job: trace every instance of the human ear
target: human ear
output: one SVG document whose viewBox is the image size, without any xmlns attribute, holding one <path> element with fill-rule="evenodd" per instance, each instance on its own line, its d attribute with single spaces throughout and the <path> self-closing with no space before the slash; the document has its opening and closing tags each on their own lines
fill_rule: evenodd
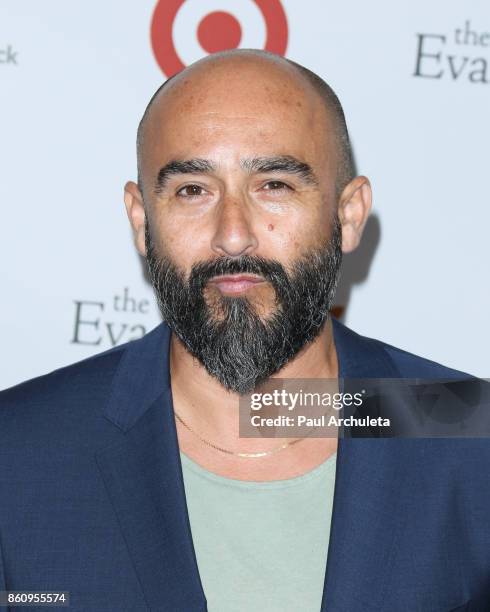
<svg viewBox="0 0 490 612">
<path fill-rule="evenodd" d="M 339 200 L 338 214 L 342 230 L 342 250 L 344 254 L 352 251 L 358 246 L 368 217 L 371 209 L 372 199 L 372 192 L 370 182 L 368 178 L 364 176 L 358 176 L 351 181 L 343 190 Z"/>
<path fill-rule="evenodd" d="M 128 217 L 132 228 L 135 245 L 141 256 L 146 256 L 145 237 L 145 212 L 142 194 L 137 184 L 132 181 L 128 181 L 124 188 L 124 201 Z"/>
</svg>

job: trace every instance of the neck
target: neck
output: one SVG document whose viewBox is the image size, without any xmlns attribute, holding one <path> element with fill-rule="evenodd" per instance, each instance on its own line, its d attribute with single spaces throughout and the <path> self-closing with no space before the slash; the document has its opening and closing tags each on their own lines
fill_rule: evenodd
<svg viewBox="0 0 490 612">
<path fill-rule="evenodd" d="M 268 451 L 278 446 L 285 439 L 271 438 L 264 439 L 240 438 L 239 433 L 239 421 L 238 416 L 239 394 L 228 391 L 213 377 L 205 369 L 187 350 L 177 337 L 172 333 L 170 352 L 170 370 L 173 401 L 175 410 L 193 430 L 205 439 L 235 452 L 257 452 Z M 328 320 L 318 337 L 306 346 L 287 364 L 270 378 L 325 378 L 336 379 L 338 375 L 338 365 L 331 320 Z M 186 434 L 185 440 L 180 430 L 182 451 L 185 442 L 199 448 L 199 440 L 192 440 L 192 435 Z M 297 448 L 306 444 L 304 440 Z"/>
</svg>

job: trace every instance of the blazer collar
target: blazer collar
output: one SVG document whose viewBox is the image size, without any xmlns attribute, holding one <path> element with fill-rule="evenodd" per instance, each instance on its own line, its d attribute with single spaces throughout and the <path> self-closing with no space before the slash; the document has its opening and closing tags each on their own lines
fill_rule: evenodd
<svg viewBox="0 0 490 612">
<path fill-rule="evenodd" d="M 389 586 L 389 573 L 392 566 L 392 557 L 396 550 L 395 543 L 402 525 L 403 507 L 408 487 L 404 486 L 407 476 L 406 470 L 413 448 L 404 441 L 375 438 L 340 438 L 338 443 L 335 486 L 327 564 L 321 611 L 349 612 L 353 610 L 382 611 L 384 594 Z M 400 372 L 379 341 L 363 337 L 333 319 L 333 330 L 339 365 L 339 377 L 345 380 L 359 378 L 403 378 Z"/>
<path fill-rule="evenodd" d="M 127 345 L 112 384 L 110 399 L 104 410 L 105 416 L 124 431 L 132 427 L 159 395 L 170 390 L 169 356 L 171 331 L 167 323 L 163 322 L 142 338 Z M 332 317 L 334 340 L 338 357 L 340 378 L 396 378 L 401 376 L 393 361 L 384 350 L 380 342 L 366 338 L 354 332 Z"/>
<path fill-rule="evenodd" d="M 334 340 L 339 364 L 339 378 L 395 378 L 402 377 L 394 362 L 385 351 L 381 342 L 362 336 L 351 330 L 337 320 L 332 318 Z"/>
<path fill-rule="evenodd" d="M 187 510 L 176 428 L 173 413 L 169 366 L 170 328 L 164 322 L 143 338 L 127 345 L 113 381 L 110 399 L 104 409 L 104 416 L 120 428 L 121 440 L 96 453 L 96 460 L 113 506 L 149 608 L 153 610 L 206 610 L 206 601 L 199 575 Z M 383 587 L 380 574 L 389 564 L 393 541 L 400 527 L 397 519 L 403 506 L 401 459 L 394 461 L 390 440 L 340 439 L 337 455 L 335 493 L 322 610 L 350 611 L 354 609 L 382 610 Z M 399 372 L 379 342 L 361 337 L 333 319 L 334 339 L 338 356 L 340 377 L 400 377 Z"/>
<path fill-rule="evenodd" d="M 169 366 L 170 329 L 163 323 L 140 340 L 127 344 L 113 381 L 110 398 L 102 413 L 120 429 L 120 440 L 97 452 L 95 458 L 104 482 L 149 610 L 162 612 L 172 610 L 206 611 L 206 601 L 199 575 L 188 516 L 176 428 L 173 413 Z"/>
<path fill-rule="evenodd" d="M 159 396 L 170 391 L 170 379 L 169 358 L 171 331 L 167 324 L 163 322 L 142 338 L 127 344 L 112 383 L 111 391 L 109 400 L 103 411 L 105 416 L 122 430 L 126 431 L 131 428 Z"/>
</svg>

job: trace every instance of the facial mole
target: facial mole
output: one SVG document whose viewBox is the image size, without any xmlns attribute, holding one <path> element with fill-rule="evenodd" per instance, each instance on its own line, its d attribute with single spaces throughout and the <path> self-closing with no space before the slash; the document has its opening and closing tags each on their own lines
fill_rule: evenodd
<svg viewBox="0 0 490 612">
<path fill-rule="evenodd" d="M 274 230 L 274 226 L 273 224 L 269 224 L 268 227 L 268 231 L 272 231 Z"/>
</svg>

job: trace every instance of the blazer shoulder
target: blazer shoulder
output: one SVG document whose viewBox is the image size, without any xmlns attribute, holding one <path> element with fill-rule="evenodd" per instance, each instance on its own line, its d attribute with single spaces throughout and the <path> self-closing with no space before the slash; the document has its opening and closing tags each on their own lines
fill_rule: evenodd
<svg viewBox="0 0 490 612">
<path fill-rule="evenodd" d="M 472 377 L 468 374 L 446 366 L 442 364 L 399 348 L 375 338 L 364 336 L 347 327 L 337 320 L 332 319 L 337 349 L 344 361 L 348 362 L 350 371 L 362 373 L 362 376 L 384 376 L 406 378 L 464 379 Z"/>
<path fill-rule="evenodd" d="M 433 377 L 439 379 L 443 378 L 454 379 L 465 379 L 472 376 L 468 373 L 457 370 L 437 362 L 383 342 L 378 340 L 370 339 L 380 344 L 383 349 L 394 362 L 403 377 L 414 378 L 428 378 Z"/>
<path fill-rule="evenodd" d="M 74 403 L 78 405 L 84 402 L 86 406 L 94 405 L 107 396 L 114 376 L 127 345 L 122 345 L 112 349 L 23 382 L 0 392 L 0 418 L 8 418 L 14 410 L 17 418 L 23 410 L 40 410 L 47 406 L 51 412 L 58 406 L 67 406 Z"/>
<path fill-rule="evenodd" d="M 125 345 L 116 348 L 19 384 L 0 393 L 0 461 L 1 467 L 0 480 L 41 481 L 51 477 L 68 478 L 68 474 L 80 473 L 80 466 L 92 464 L 94 452 L 118 439 L 120 430 L 104 416 L 104 409 L 110 400 L 115 379 L 126 350 Z"/>
</svg>

